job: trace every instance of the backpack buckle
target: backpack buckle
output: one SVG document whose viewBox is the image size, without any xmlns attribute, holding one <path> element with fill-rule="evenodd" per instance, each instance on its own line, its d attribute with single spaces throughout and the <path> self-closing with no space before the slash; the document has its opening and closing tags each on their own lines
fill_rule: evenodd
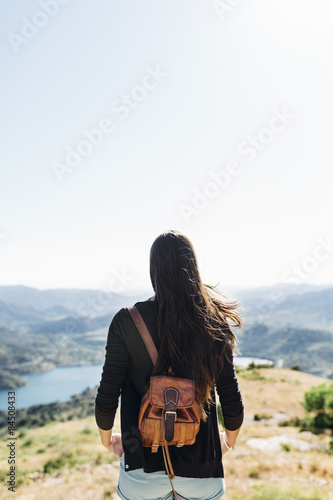
<svg viewBox="0 0 333 500">
<path fill-rule="evenodd" d="M 167 414 L 174 414 L 175 416 L 175 421 L 176 419 L 177 414 L 176 411 L 166 410 L 165 413 L 165 421 L 167 418 Z"/>
</svg>

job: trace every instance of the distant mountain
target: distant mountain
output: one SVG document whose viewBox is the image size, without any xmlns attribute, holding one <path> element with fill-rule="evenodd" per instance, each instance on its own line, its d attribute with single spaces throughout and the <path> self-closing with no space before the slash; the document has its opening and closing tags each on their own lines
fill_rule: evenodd
<svg viewBox="0 0 333 500">
<path fill-rule="evenodd" d="M 11 330 L 6 327 L 0 327 L 0 389 L 17 387 L 25 382 L 17 376 L 49 370 L 57 366 L 66 366 L 88 364 L 102 364 L 105 354 L 105 346 L 107 335 L 107 328 L 85 333 L 75 331 L 77 326 L 75 322 L 72 330 L 65 332 L 56 330 L 64 330 L 59 328 L 45 328 L 36 333 L 33 328 L 23 331 L 23 329 Z"/>
<path fill-rule="evenodd" d="M 20 286 L 1 286 L 0 291 L 0 388 L 15 388 L 25 383 L 21 375 L 48 370 L 56 366 L 103 363 L 105 355 L 105 347 L 109 325 L 114 315 L 120 308 L 146 298 L 151 295 L 119 294 L 95 290 L 60 289 L 54 290 L 38 290 L 30 287 Z"/>
<path fill-rule="evenodd" d="M 49 307 L 43 311 L 44 310 L 38 310 L 33 307 L 16 305 L 0 301 L 0 326 L 18 327 L 21 325 L 32 325 L 45 322 L 45 320 L 54 321 L 71 316 L 74 317 L 80 317 L 79 314 L 69 310 L 63 306 L 55 306 Z"/>
<path fill-rule="evenodd" d="M 301 295 L 289 295 L 282 303 L 277 305 L 275 311 L 274 318 L 279 318 L 281 323 L 292 325 L 303 325 L 308 327 L 317 328 L 333 327 L 333 287 L 322 291 L 314 292 L 308 292 Z"/>
<path fill-rule="evenodd" d="M 0 286 L 0 301 L 19 307 L 28 307 L 38 311 L 48 312 L 54 308 L 63 308 L 67 311 L 75 312 L 81 314 L 87 313 L 102 314 L 108 310 L 113 310 L 124 305 L 129 305 L 133 299 L 133 294 L 119 294 L 108 291 L 88 289 L 54 289 L 40 290 L 35 288 L 19 285 L 14 286 Z"/>
<path fill-rule="evenodd" d="M 41 333 L 45 334 L 50 333 L 54 334 L 55 333 L 75 334 L 91 332 L 103 328 L 107 329 L 110 324 L 111 320 L 110 314 L 99 316 L 95 318 L 87 318 L 83 316 L 77 317 L 72 317 L 68 316 L 62 319 L 58 320 L 43 322 L 34 325 L 30 325 L 31 330 L 35 333 Z M 118 311 L 114 310 L 114 314 Z"/>
<path fill-rule="evenodd" d="M 20 307 L 9 303 L 8 304 L 0 300 L 0 326 L 6 326 L 10 327 L 15 326 L 22 323 L 42 321 L 45 317 L 42 312 L 38 311 L 31 307 L 24 306 Z"/>
<path fill-rule="evenodd" d="M 294 365 L 299 365 L 302 371 L 319 375 L 329 378 L 333 378 L 333 333 L 329 331 L 287 327 L 279 327 L 275 328 L 264 324 L 258 324 L 236 334 L 239 340 L 238 346 L 243 356 L 266 358 L 272 360 L 276 364 L 280 364 L 285 367 L 290 367 Z"/>
<path fill-rule="evenodd" d="M 245 324 L 252 324 L 260 322 L 274 326 L 285 326 L 302 327 L 318 329 L 329 329 L 333 331 L 333 286 L 322 286 L 317 288 L 313 285 L 299 285 L 295 286 L 277 285 L 276 287 L 248 290 L 234 290 L 234 298 L 240 302 L 242 310 L 240 311 L 245 320 Z"/>
<path fill-rule="evenodd" d="M 20 383 L 19 376 L 28 373 L 34 373 L 62 365 L 100 363 L 104 358 L 108 327 L 114 315 L 120 308 L 148 298 L 154 293 L 147 291 L 141 293 L 119 294 L 95 290 L 64 289 L 48 290 L 40 290 L 23 286 L 1 286 L 0 291 L 0 360 L 2 368 L 0 372 L 0 387 L 8 382 L 8 373 L 12 373 L 11 386 Z M 278 284 L 272 287 L 262 287 L 250 289 L 239 289 L 228 287 L 222 289 L 230 298 L 239 301 L 244 322 L 242 331 L 234 330 L 239 339 L 239 347 L 243 355 L 272 359 L 275 363 L 282 362 L 285 366 L 300 365 L 302 370 L 328 377 L 332 377 L 333 355 L 333 286 L 297 285 Z"/>
<path fill-rule="evenodd" d="M 56 318 L 68 316 L 74 312 L 65 307 L 61 305 L 55 305 L 45 309 L 43 312 L 44 316 L 47 315 L 47 317 L 52 317 Z"/>
</svg>

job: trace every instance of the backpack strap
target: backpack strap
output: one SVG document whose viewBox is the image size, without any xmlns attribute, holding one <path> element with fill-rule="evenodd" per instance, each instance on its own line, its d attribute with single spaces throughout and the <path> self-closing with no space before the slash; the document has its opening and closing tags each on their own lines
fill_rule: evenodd
<svg viewBox="0 0 333 500">
<path fill-rule="evenodd" d="M 158 357 L 158 352 L 152 338 L 142 317 L 135 305 L 127 307 L 134 322 L 137 327 L 146 347 L 153 364 L 155 367 Z"/>
<path fill-rule="evenodd" d="M 127 308 L 144 342 L 150 357 L 155 367 L 158 357 L 158 352 L 152 338 L 142 317 L 137 308 L 133 305 L 134 306 L 128 306 Z M 162 421 L 163 431 L 162 433 L 163 437 L 163 441 L 162 448 L 164 461 L 166 470 L 174 495 L 174 500 L 178 498 L 172 482 L 175 477 L 170 458 L 167 442 L 165 438 L 165 428 L 164 415 L 163 413 Z M 169 411 L 170 410 L 169 406 L 173 403 L 172 397 L 166 399 L 166 403 Z M 170 433 L 170 428 L 167 432 Z"/>
</svg>

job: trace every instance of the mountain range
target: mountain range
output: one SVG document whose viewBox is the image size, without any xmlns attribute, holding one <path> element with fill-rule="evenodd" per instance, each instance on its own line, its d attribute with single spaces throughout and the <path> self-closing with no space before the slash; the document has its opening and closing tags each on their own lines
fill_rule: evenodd
<svg viewBox="0 0 333 500">
<path fill-rule="evenodd" d="M 120 308 L 148 298 L 153 295 L 153 290 L 143 291 L 139 293 L 117 294 L 100 290 L 78 289 L 58 289 L 40 290 L 35 288 L 18 285 L 16 286 L 0 286 L 0 339 L 1 343 L 0 358 L 0 387 L 4 388 L 16 386 L 23 382 L 21 376 L 25 374 L 49 369 L 55 366 L 81 364 L 102 363 L 104 356 L 104 350 L 108 328 L 113 316 Z M 228 299 L 237 301 L 240 305 L 239 311 L 243 318 L 243 329 L 233 329 L 238 338 L 238 346 L 242 355 L 270 359 L 280 366 L 288 366 L 299 365 L 301 370 L 333 379 L 333 285 L 318 286 L 308 284 L 294 285 L 279 284 L 269 287 L 240 289 L 229 287 L 222 289 Z"/>
</svg>

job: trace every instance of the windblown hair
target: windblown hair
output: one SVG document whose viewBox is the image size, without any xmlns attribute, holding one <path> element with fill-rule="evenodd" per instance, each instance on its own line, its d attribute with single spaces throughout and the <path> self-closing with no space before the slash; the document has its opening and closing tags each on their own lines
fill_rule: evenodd
<svg viewBox="0 0 333 500">
<path fill-rule="evenodd" d="M 225 358 L 231 363 L 230 355 L 237 351 L 237 337 L 232 331 L 227 320 L 231 320 L 234 326 L 241 328 L 243 323 L 241 315 L 236 311 L 240 304 L 235 301 L 227 301 L 227 296 L 214 286 L 203 284 L 200 276 L 195 252 L 191 242 L 187 237 L 178 231 L 172 230 L 159 235 L 154 242 L 150 251 L 150 276 L 158 305 L 158 314 L 157 325 L 160 344 L 158 360 L 152 374 L 167 374 L 170 367 L 174 376 L 194 379 L 195 385 L 196 399 L 202 409 L 202 420 L 207 421 L 207 414 L 205 410 L 205 403 L 209 404 L 212 400 L 211 393 L 218 376 L 224 365 Z"/>
</svg>

